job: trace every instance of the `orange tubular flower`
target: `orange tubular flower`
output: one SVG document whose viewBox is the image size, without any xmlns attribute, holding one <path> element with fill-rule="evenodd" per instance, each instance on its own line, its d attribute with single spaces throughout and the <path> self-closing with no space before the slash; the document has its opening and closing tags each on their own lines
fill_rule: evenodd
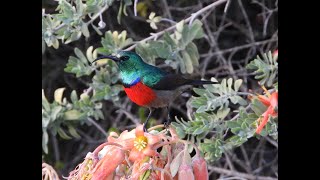
<svg viewBox="0 0 320 180">
<path fill-rule="evenodd" d="M 124 151 L 118 147 L 116 146 L 109 145 L 105 147 L 106 149 L 106 153 L 102 159 L 98 162 L 93 171 L 93 174 L 91 180 L 114 179 L 113 178 L 113 173 L 119 164 L 120 164 L 124 161 L 125 157 Z"/>
<path fill-rule="evenodd" d="M 204 158 L 203 158 L 198 154 L 193 158 L 192 163 L 192 164 L 194 175 L 196 180 L 208 180 L 209 177 L 207 168 L 207 164 Z"/>
<path fill-rule="evenodd" d="M 178 180 L 197 180 L 199 179 L 195 179 L 195 178 L 192 167 L 191 166 L 184 163 L 182 163 L 179 168 L 178 176 Z"/>
<path fill-rule="evenodd" d="M 142 160 L 147 156 L 155 156 L 159 154 L 157 152 L 154 148 L 153 150 L 153 146 L 157 143 L 161 141 L 161 139 L 159 136 L 153 135 L 149 133 L 143 131 L 143 125 L 139 125 L 135 130 L 135 137 L 133 146 L 134 146 L 130 153 L 129 160 L 134 162 L 135 161 Z"/>
<path fill-rule="evenodd" d="M 191 142 L 180 139 L 171 127 L 169 128 L 170 134 L 165 130 L 155 133 L 143 132 L 143 125 L 139 125 L 134 129 L 130 131 L 125 131 L 118 135 L 117 133 L 111 132 L 108 138 L 108 141 L 98 146 L 92 153 L 88 153 L 83 162 L 78 165 L 75 169 L 69 173 L 68 180 L 122 180 L 126 179 L 135 180 L 141 179 L 162 180 L 208 180 L 208 172 L 206 163 L 204 159 L 200 157 L 198 148 Z M 190 152 L 189 154 L 187 144 L 191 144 L 196 149 L 196 155 L 192 158 Z M 178 157 L 182 150 L 184 154 L 180 162 Z M 158 148 L 162 148 L 161 153 L 156 152 Z M 160 127 L 152 127 L 155 129 Z M 175 163 L 173 167 L 171 163 Z M 173 169 L 174 174 L 171 174 Z M 177 159 L 173 162 L 176 157 Z"/>
<path fill-rule="evenodd" d="M 258 120 L 258 123 L 260 123 L 257 128 L 256 131 L 257 134 L 260 134 L 262 130 L 267 123 L 269 118 L 269 116 L 276 116 L 277 114 L 278 113 L 274 110 L 277 108 L 278 104 L 278 92 L 274 92 L 271 94 L 263 87 L 262 87 L 266 92 L 267 97 L 262 95 L 258 95 L 258 98 L 260 101 L 261 102 L 268 107 L 266 111 L 262 114 L 262 121 L 260 117 Z"/>
</svg>

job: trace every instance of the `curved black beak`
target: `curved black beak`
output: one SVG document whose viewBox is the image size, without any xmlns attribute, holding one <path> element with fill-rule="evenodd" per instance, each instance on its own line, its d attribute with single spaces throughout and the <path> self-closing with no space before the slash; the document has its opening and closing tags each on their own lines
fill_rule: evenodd
<svg viewBox="0 0 320 180">
<path fill-rule="evenodd" d="M 108 56 L 101 56 L 97 58 L 89 64 L 91 65 L 96 61 L 100 60 L 101 59 L 110 59 L 116 62 L 120 60 L 118 57 L 110 55 L 106 55 Z"/>
</svg>

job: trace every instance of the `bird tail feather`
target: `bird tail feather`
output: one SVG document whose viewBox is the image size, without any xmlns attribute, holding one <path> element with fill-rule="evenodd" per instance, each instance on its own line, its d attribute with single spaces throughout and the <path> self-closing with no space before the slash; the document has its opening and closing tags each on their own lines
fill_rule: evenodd
<svg viewBox="0 0 320 180">
<path fill-rule="evenodd" d="M 198 85 L 211 84 L 215 84 L 216 82 L 209 81 L 197 80 L 193 80 L 189 83 L 187 84 L 194 85 Z"/>
</svg>

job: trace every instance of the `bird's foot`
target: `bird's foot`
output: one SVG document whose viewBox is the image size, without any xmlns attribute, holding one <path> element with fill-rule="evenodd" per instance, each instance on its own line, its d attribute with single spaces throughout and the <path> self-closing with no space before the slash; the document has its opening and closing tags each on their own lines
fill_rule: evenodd
<svg viewBox="0 0 320 180">
<path fill-rule="evenodd" d="M 168 121 L 164 122 L 164 126 L 167 130 L 168 129 L 171 122 L 169 121 L 171 120 L 166 120 Z"/>
<path fill-rule="evenodd" d="M 144 124 L 143 126 L 143 130 L 144 132 L 148 132 L 146 126 L 148 124 Z"/>
</svg>

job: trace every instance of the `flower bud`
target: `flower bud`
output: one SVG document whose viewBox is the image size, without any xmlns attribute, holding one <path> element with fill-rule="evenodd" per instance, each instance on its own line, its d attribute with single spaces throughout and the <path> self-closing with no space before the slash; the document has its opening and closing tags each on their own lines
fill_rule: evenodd
<svg viewBox="0 0 320 180">
<path fill-rule="evenodd" d="M 195 180 L 208 180 L 209 178 L 208 173 L 207 164 L 205 160 L 205 159 L 200 156 L 197 155 L 193 158 L 192 163 L 193 171 L 195 178 Z"/>
</svg>

